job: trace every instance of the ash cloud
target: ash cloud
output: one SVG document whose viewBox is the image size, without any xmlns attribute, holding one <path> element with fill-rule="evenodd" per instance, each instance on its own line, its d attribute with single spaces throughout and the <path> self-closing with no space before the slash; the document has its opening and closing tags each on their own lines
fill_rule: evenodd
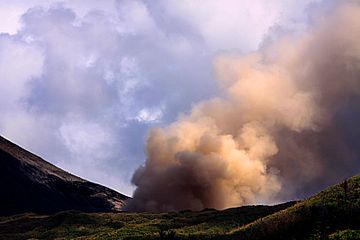
<svg viewBox="0 0 360 240">
<path fill-rule="evenodd" d="M 144 166 L 139 167 L 133 176 L 133 182 L 137 187 L 132 200 L 127 206 L 129 210 L 144 211 L 167 211 L 188 209 L 195 210 L 210 208 L 222 209 L 247 204 L 268 203 L 306 196 L 330 184 L 356 173 L 360 167 L 359 159 L 360 153 L 360 41 L 360 3 L 355 1 L 339 3 L 325 14 L 313 15 L 313 26 L 299 36 L 287 34 L 280 37 L 274 42 L 264 45 L 261 50 L 244 56 L 226 55 L 217 58 L 214 63 L 216 75 L 222 90 L 222 97 L 212 99 L 194 105 L 190 114 L 181 116 L 177 121 L 166 127 L 152 129 L 148 136 L 146 146 L 147 159 Z"/>
</svg>

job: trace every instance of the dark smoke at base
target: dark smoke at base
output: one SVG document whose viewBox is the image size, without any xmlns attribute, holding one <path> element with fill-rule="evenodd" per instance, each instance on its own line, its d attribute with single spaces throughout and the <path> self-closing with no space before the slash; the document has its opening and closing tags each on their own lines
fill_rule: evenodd
<svg viewBox="0 0 360 240">
<path fill-rule="evenodd" d="M 327 16 L 317 16 L 314 26 L 300 36 L 285 35 L 273 43 L 263 47 L 260 51 L 244 56 L 222 56 L 215 60 L 215 68 L 219 82 L 225 97 L 213 99 L 195 105 L 190 115 L 182 117 L 165 129 L 153 129 L 149 134 L 147 142 L 147 161 L 134 173 L 133 182 L 137 187 L 132 200 L 127 206 L 128 210 L 139 211 L 168 211 L 188 209 L 199 210 L 206 208 L 222 209 L 246 204 L 269 203 L 306 196 L 323 187 L 357 173 L 360 168 L 360 13 L 360 2 L 340 2 Z"/>
</svg>

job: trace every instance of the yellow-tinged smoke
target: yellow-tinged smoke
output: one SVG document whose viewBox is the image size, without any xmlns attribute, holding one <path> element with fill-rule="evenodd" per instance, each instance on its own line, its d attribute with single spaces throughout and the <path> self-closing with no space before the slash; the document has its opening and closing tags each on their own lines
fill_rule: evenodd
<svg viewBox="0 0 360 240">
<path fill-rule="evenodd" d="M 147 159 L 144 166 L 140 167 L 133 176 L 133 182 L 137 187 L 133 199 L 128 205 L 129 210 L 166 211 L 188 209 L 197 210 L 208 208 L 222 209 L 246 204 L 267 203 L 305 194 L 346 175 L 352 169 L 359 166 L 358 134 L 360 130 L 353 131 L 355 125 L 359 130 L 360 110 L 360 4 L 356 2 L 346 2 L 337 6 L 326 16 L 317 17 L 313 28 L 299 36 L 284 36 L 255 53 L 244 56 L 222 56 L 215 60 L 215 69 L 224 97 L 209 100 L 195 105 L 188 116 L 183 116 L 165 129 L 151 129 L 147 141 Z"/>
</svg>

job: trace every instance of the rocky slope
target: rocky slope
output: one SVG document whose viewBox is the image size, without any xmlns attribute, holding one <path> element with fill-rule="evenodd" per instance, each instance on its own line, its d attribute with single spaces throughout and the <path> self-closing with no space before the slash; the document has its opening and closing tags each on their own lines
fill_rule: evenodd
<svg viewBox="0 0 360 240">
<path fill-rule="evenodd" d="M 128 197 L 106 187 L 85 180 L 64 171 L 41 158 L 12 143 L 4 138 L 0 137 L 0 216 L 10 215 L 28 212 L 41 213 L 53 213 L 65 210 L 78 210 L 86 212 L 105 212 L 120 211 Z"/>
</svg>

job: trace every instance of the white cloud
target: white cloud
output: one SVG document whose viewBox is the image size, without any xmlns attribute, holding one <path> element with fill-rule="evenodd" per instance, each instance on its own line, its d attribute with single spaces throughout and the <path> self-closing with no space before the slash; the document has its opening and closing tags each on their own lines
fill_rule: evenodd
<svg viewBox="0 0 360 240">
<path fill-rule="evenodd" d="M 113 147 L 114 141 L 113 137 L 110 131 L 97 123 L 90 122 L 73 119 L 71 121 L 65 122 L 60 126 L 59 131 L 60 136 L 63 140 L 66 147 L 73 154 L 75 158 L 79 158 L 88 159 L 92 161 L 100 160 L 111 156 L 109 150 Z"/>
<path fill-rule="evenodd" d="M 21 98 L 26 97 L 29 93 L 29 83 L 32 78 L 39 77 L 42 73 L 43 58 L 42 53 L 38 47 L 29 45 L 25 42 L 18 40 L 7 35 L 0 35 L 0 73 L 2 85 L 0 89 L 0 110 L 6 108 L 13 108 L 15 105 L 20 104 Z"/>
<path fill-rule="evenodd" d="M 72 8 L 77 14 L 81 17 L 85 16 L 88 12 L 93 11 L 105 11 L 112 14 L 116 14 L 115 7 L 115 0 L 104 0 L 100 1 L 96 0 L 59 0 L 61 1 L 53 0 L 10 0 L 0 1 L 0 14 L 1 18 L 0 25 L 0 33 L 4 33 L 15 34 L 23 25 L 21 21 L 21 16 L 31 8 L 36 7 L 42 7 L 48 9 L 50 6 L 55 5 L 60 3 L 64 6 Z"/>
<path fill-rule="evenodd" d="M 145 109 L 141 109 L 135 118 L 137 121 L 142 122 L 157 122 L 162 118 L 163 114 L 163 113 L 162 109 L 158 108 L 159 109 L 151 109 L 143 108 Z"/>
<path fill-rule="evenodd" d="M 165 124 L 171 121 L 181 112 L 189 110 L 191 105 L 216 93 L 216 85 L 212 75 L 212 58 L 218 50 L 252 51 L 257 47 L 272 25 L 290 22 L 290 16 L 300 17 L 306 3 L 275 1 L 270 3 L 266 1 L 208 1 L 206 5 L 201 1 L 159 1 L 155 2 L 122 0 L 118 1 L 76 0 L 66 0 L 59 4 L 50 0 L 16 0 L 0 2 L 0 13 L 2 17 L 0 32 L 6 32 L 13 35 L 0 35 L 0 134 L 5 136 L 71 172 L 130 194 L 133 188 L 130 184 L 131 172 L 144 161 L 143 144 L 147 130 L 153 125 Z"/>
<path fill-rule="evenodd" d="M 135 0 L 121 0 L 117 2 L 118 18 L 121 23 L 118 27 L 119 32 L 123 34 L 140 34 L 145 33 L 151 31 L 152 34 L 158 30 L 146 6 L 143 2 Z"/>
<path fill-rule="evenodd" d="M 198 0 L 187 0 L 183 1 L 171 0 L 170 1 L 164 0 L 163 3 L 167 11 L 176 16 L 182 19 L 195 28 L 201 35 L 210 48 L 217 50 L 237 49 L 243 51 L 256 50 L 258 46 L 266 35 L 271 27 L 277 24 L 281 25 L 288 21 L 295 20 L 300 16 L 305 7 L 310 2 L 314 2 L 313 0 L 301 1 L 292 0 L 288 1 L 275 0 L 271 1 L 257 0 L 245 0 L 241 1 L 235 0 L 225 0 L 221 1 L 215 0 L 210 0 L 205 2 Z"/>
</svg>

